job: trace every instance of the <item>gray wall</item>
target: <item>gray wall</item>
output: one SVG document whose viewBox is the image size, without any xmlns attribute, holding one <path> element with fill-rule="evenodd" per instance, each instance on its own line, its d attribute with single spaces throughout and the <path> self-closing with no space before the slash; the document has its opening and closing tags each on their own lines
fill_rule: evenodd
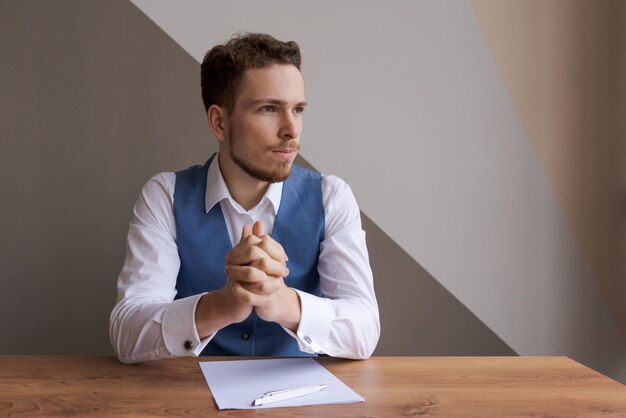
<svg viewBox="0 0 626 418">
<path fill-rule="evenodd" d="M 128 1 L 5 1 L 0 4 L 0 169 L 3 175 L 0 250 L 0 353 L 111 353 L 107 335 L 108 315 L 115 299 L 115 282 L 124 254 L 124 239 L 132 205 L 143 182 L 156 172 L 176 170 L 201 161 L 216 147 L 208 132 L 200 100 L 198 60 L 210 44 L 225 40 L 236 30 L 261 30 L 299 41 L 303 49 L 307 94 L 309 102 L 300 163 L 345 178 L 353 187 L 362 209 L 381 313 L 382 335 L 376 354 L 522 354 L 565 355 L 626 381 L 624 344 L 528 138 L 467 2 L 395 2 L 392 7 L 349 2 L 316 2 L 306 6 L 277 1 L 257 3 L 137 2 L 145 14 Z"/>
<path fill-rule="evenodd" d="M 70 1 L 1 1 L 0 6 L 0 167 L 2 205 L 0 211 L 0 353 L 112 353 L 108 339 L 108 317 L 115 300 L 115 281 L 124 257 L 126 232 L 133 204 L 143 183 L 156 172 L 176 169 L 202 160 L 212 146 L 207 135 L 198 90 L 198 64 L 175 44 L 128 2 Z"/>
</svg>

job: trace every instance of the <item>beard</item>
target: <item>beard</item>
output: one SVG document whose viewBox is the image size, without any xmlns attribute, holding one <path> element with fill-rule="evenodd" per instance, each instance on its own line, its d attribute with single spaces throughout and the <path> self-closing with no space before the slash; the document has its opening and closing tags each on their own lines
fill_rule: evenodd
<svg viewBox="0 0 626 418">
<path fill-rule="evenodd" d="M 254 178 L 261 181 L 273 183 L 284 181 L 290 176 L 292 163 L 290 162 L 283 162 L 274 167 L 268 167 L 261 165 L 254 159 L 251 150 L 242 150 L 242 148 L 237 146 L 237 137 L 231 129 L 232 134 L 228 143 L 230 156 L 234 163 L 236 164 L 249 175 Z M 279 148 L 286 148 L 299 150 L 299 144 L 293 140 L 293 144 L 289 143 Z"/>
</svg>

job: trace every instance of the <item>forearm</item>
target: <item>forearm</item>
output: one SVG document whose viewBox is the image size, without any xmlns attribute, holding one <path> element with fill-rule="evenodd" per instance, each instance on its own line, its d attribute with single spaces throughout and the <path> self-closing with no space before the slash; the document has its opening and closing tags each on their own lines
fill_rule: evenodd
<svg viewBox="0 0 626 418">
<path fill-rule="evenodd" d="M 163 341 L 161 327 L 161 320 L 166 303 L 144 305 L 127 303 L 116 305 L 111 314 L 109 332 L 112 345 L 114 350 L 121 362 L 126 363 L 132 363 L 140 361 L 156 359 L 170 356 Z"/>
<path fill-rule="evenodd" d="M 209 340 L 201 341 L 196 331 L 193 319 L 195 307 L 200 295 L 171 302 L 163 301 L 147 298 L 130 298 L 121 300 L 115 307 L 111 313 L 109 333 L 113 347 L 120 360 L 125 363 L 132 363 L 171 357 L 199 355 Z"/>
<path fill-rule="evenodd" d="M 376 348 L 380 334 L 380 325 L 378 315 L 369 308 L 357 302 L 347 301 L 332 301 L 333 306 L 338 313 L 331 325 L 327 344 L 323 351 L 330 356 L 357 359 L 366 359 L 370 357 Z M 343 315 L 342 312 L 350 310 L 350 314 Z M 352 305 L 347 309 L 347 304 Z"/>
<path fill-rule="evenodd" d="M 302 315 L 300 324 L 296 336 L 303 351 L 321 353 L 336 357 L 355 359 L 364 359 L 370 357 L 376 347 L 380 334 L 380 326 L 377 306 L 366 299 L 356 298 L 330 299 L 299 292 L 302 302 Z"/>
</svg>

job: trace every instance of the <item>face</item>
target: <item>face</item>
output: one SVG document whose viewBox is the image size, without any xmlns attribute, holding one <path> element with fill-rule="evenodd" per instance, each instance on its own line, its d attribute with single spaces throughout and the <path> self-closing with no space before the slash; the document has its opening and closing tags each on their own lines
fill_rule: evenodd
<svg viewBox="0 0 626 418">
<path fill-rule="evenodd" d="M 237 166 L 251 176 L 264 182 L 277 182 L 285 180 L 290 174 L 292 165 L 300 146 L 300 135 L 302 128 L 302 114 L 306 105 L 304 94 L 304 82 L 300 71 L 293 65 L 274 64 L 268 67 L 247 70 L 232 112 L 229 116 L 223 149 Z"/>
</svg>

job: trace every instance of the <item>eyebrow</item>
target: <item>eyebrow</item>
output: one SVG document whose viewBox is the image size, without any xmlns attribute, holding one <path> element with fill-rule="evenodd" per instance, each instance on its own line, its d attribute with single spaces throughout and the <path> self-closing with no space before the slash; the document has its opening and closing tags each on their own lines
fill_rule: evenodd
<svg viewBox="0 0 626 418">
<path fill-rule="evenodd" d="M 289 104 L 285 101 L 279 100 L 278 99 L 264 98 L 259 98 L 261 99 L 256 99 L 250 102 L 250 106 L 258 104 L 265 103 L 266 103 L 284 106 Z M 297 102 L 296 106 L 301 107 L 306 107 L 308 103 L 305 101 L 303 101 L 298 103 Z"/>
</svg>

